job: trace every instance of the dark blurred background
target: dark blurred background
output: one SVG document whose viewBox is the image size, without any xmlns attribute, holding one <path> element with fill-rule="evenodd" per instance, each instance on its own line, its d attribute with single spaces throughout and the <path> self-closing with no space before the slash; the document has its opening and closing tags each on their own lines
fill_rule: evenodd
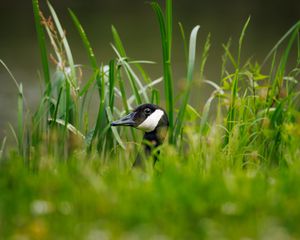
<svg viewBox="0 0 300 240">
<path fill-rule="evenodd" d="M 177 22 L 182 21 L 187 33 L 196 25 L 200 25 L 198 55 L 200 55 L 203 42 L 210 31 L 212 35 L 212 45 L 205 75 L 207 79 L 219 81 L 218 77 L 220 73 L 221 57 L 223 52 L 221 44 L 227 41 L 229 37 L 233 37 L 233 48 L 235 47 L 242 28 L 248 16 L 251 15 L 251 21 L 246 35 L 243 53 L 244 58 L 253 56 L 260 62 L 281 36 L 300 18 L 300 0 L 238 0 L 218 1 L 174 0 L 174 33 L 173 56 L 175 86 L 179 85 L 180 81 L 185 75 L 184 57 L 181 39 Z M 111 31 L 111 24 L 115 25 L 119 32 L 129 56 L 135 59 L 152 60 L 159 64 L 148 68 L 153 79 L 161 76 L 161 50 L 159 30 L 157 20 L 147 0 L 51 0 L 52 4 L 56 10 L 63 25 L 66 30 L 68 39 L 72 49 L 76 63 L 87 63 L 87 59 L 79 37 L 70 19 L 67 9 L 71 8 L 77 15 L 83 26 L 91 42 L 99 62 L 106 63 L 115 56 L 109 44 L 112 40 Z M 38 72 L 41 68 L 40 57 L 38 49 L 32 11 L 31 1 L 10 1 L 0 0 L 0 57 L 12 71 L 18 81 L 23 83 L 26 99 L 30 108 L 34 110 L 40 96 L 41 88 Z M 0 65 L 0 79 L 1 83 L 0 94 L 0 141 L 8 132 L 8 121 L 15 126 L 17 110 L 17 90 L 5 69 Z M 201 106 L 201 100 L 207 96 L 207 91 L 195 88 L 195 91 L 201 91 L 193 100 L 196 106 Z M 44 0 L 39 0 L 46 17 L 49 13 Z"/>
</svg>

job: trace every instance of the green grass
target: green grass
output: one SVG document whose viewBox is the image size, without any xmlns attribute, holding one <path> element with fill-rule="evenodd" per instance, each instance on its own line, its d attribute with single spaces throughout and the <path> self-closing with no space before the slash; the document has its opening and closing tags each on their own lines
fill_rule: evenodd
<svg viewBox="0 0 300 240">
<path fill-rule="evenodd" d="M 70 48 L 68 37 L 52 5 L 48 3 L 50 18 L 42 14 L 37 1 L 33 0 L 33 10 L 41 56 L 44 85 L 43 94 L 38 109 L 32 114 L 28 109 L 22 87 L 1 59 L 0 62 L 9 73 L 16 85 L 18 92 L 18 121 L 16 129 L 11 128 L 16 144 L 11 150 L 7 149 L 6 138 L 0 140 L 0 238 L 7 239 L 245 239 L 299 239 L 300 235 L 298 224 L 300 220 L 300 181 L 300 115 L 299 110 L 300 40 L 299 36 L 300 22 L 291 27 L 270 51 L 262 63 L 258 62 L 253 58 L 244 61 L 242 43 L 247 40 L 247 26 L 251 23 L 249 17 L 241 30 L 239 41 L 229 40 L 224 46 L 220 79 L 216 82 L 205 80 L 205 68 L 209 58 L 211 35 L 207 36 L 203 46 L 197 46 L 198 25 L 191 31 L 189 42 L 183 25 L 179 23 L 186 59 L 186 77 L 185 88 L 179 96 L 175 96 L 173 86 L 176 80 L 172 76 L 172 0 L 166 0 L 165 10 L 156 2 L 150 3 L 160 28 L 163 66 L 162 78 L 155 79 L 144 69 L 144 64 L 155 64 L 151 61 L 134 59 L 128 56 L 116 27 L 112 25 L 113 50 L 115 54 L 108 63 L 101 63 L 95 55 L 87 35 L 75 13 L 69 9 L 70 16 L 79 35 L 89 60 L 89 65 L 77 64 Z M 152 102 L 165 107 L 170 119 L 169 140 L 161 148 L 160 160 L 156 165 L 145 170 L 130 169 L 140 147 L 141 133 L 134 129 L 122 128 L 111 128 L 109 122 L 127 113 L 137 105 L 146 102 Z M 203 109 L 197 109 L 189 100 L 195 77 L 200 75 L 200 81 L 212 87 L 211 94 L 205 103 Z M 98 102 L 95 116 L 90 115 L 90 108 L 94 101 Z M 160 92 L 156 85 L 162 83 L 164 91 Z M 237 44 L 236 51 L 231 50 Z"/>
<path fill-rule="evenodd" d="M 0 187 L 2 193 L 0 199 L 0 231 L 3 239 L 17 239 L 21 238 L 40 239 L 125 239 L 137 238 L 150 239 L 161 237 L 175 239 L 239 239 L 243 238 L 252 239 L 273 239 L 277 237 L 281 239 L 298 239 L 300 235 L 298 224 L 300 217 L 299 210 L 300 192 L 299 188 L 300 180 L 299 169 L 271 169 L 267 171 L 247 170 L 226 171 L 220 166 L 213 166 L 210 171 L 203 172 L 203 168 L 191 158 L 185 159 L 170 155 L 164 158 L 164 166 L 162 174 L 146 174 L 136 170 L 129 173 L 122 171 L 114 165 L 103 167 L 98 160 L 94 159 L 88 163 L 78 157 L 70 159 L 68 164 L 58 163 L 54 160 L 47 159 L 37 174 L 25 169 L 21 160 L 14 156 L 14 162 L 9 162 L 1 167 Z"/>
</svg>

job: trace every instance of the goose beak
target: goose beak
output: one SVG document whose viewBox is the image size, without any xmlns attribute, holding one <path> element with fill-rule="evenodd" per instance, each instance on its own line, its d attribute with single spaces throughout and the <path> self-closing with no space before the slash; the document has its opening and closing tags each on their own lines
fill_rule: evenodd
<svg viewBox="0 0 300 240">
<path fill-rule="evenodd" d="M 120 119 L 115 121 L 111 123 L 111 126 L 135 126 L 135 122 L 134 119 L 135 113 L 133 112 L 129 114 Z"/>
</svg>

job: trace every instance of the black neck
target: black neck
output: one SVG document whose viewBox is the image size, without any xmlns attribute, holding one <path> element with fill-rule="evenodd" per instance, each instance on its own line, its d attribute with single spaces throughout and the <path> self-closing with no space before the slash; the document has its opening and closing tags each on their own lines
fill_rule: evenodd
<svg viewBox="0 0 300 240">
<path fill-rule="evenodd" d="M 155 131 L 145 133 L 143 139 L 144 152 L 144 156 L 140 154 L 137 156 L 136 160 L 133 165 L 134 166 L 143 166 L 143 158 L 151 156 L 152 153 L 153 155 L 153 163 L 154 165 L 158 158 L 159 151 L 153 152 L 154 149 L 160 145 L 161 145 L 164 139 L 162 139 L 159 137 L 159 133 L 157 129 L 153 130 Z"/>
</svg>

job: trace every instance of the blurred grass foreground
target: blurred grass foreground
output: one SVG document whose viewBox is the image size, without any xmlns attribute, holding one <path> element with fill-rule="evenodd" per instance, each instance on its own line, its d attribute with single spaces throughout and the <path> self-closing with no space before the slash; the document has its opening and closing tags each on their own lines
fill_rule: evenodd
<svg viewBox="0 0 300 240">
<path fill-rule="evenodd" d="M 18 122 L 16 128 L 10 127 L 16 143 L 14 147 L 9 149 L 4 138 L 0 146 L 0 239 L 7 239 L 299 239 L 300 205 L 300 118 L 299 109 L 300 39 L 299 35 L 300 21 L 291 27 L 270 51 L 263 62 L 259 63 L 253 58 L 243 61 L 242 54 L 249 18 L 241 28 L 240 38 L 223 44 L 224 53 L 222 59 L 221 74 L 217 83 L 205 79 L 205 66 L 209 56 L 211 35 L 206 36 L 204 45 L 197 48 L 197 33 L 202 30 L 196 25 L 188 35 L 183 25 L 179 23 L 186 66 L 186 77 L 183 89 L 177 96 L 174 92 L 174 79 L 172 73 L 172 34 L 174 29 L 172 18 L 172 0 L 167 0 L 164 8 L 154 1 L 150 3 L 160 31 L 163 68 L 162 77 L 154 80 L 143 65 L 155 63 L 147 60 L 136 60 L 128 56 L 116 28 L 112 26 L 114 56 L 108 63 L 99 63 L 87 36 L 75 13 L 69 10 L 70 16 L 86 50 L 90 65 L 82 65 L 73 58 L 68 37 L 52 5 L 48 2 L 49 16 L 40 10 L 38 0 L 33 0 L 33 10 L 42 65 L 40 79 L 43 83 L 43 92 L 38 109 L 32 113 L 28 108 L 21 83 L 17 81 L 5 63 L 1 63 L 11 76 L 18 90 Z M 141 135 L 137 130 L 110 127 L 111 121 L 122 116 L 138 105 L 147 102 L 152 102 L 165 108 L 170 120 L 168 140 L 161 148 L 158 164 L 144 170 L 131 168 L 141 141 Z M 211 86 L 212 91 L 203 108 L 199 110 L 190 103 L 190 93 L 196 81 Z M 91 106 L 96 104 L 96 114 Z"/>
</svg>

